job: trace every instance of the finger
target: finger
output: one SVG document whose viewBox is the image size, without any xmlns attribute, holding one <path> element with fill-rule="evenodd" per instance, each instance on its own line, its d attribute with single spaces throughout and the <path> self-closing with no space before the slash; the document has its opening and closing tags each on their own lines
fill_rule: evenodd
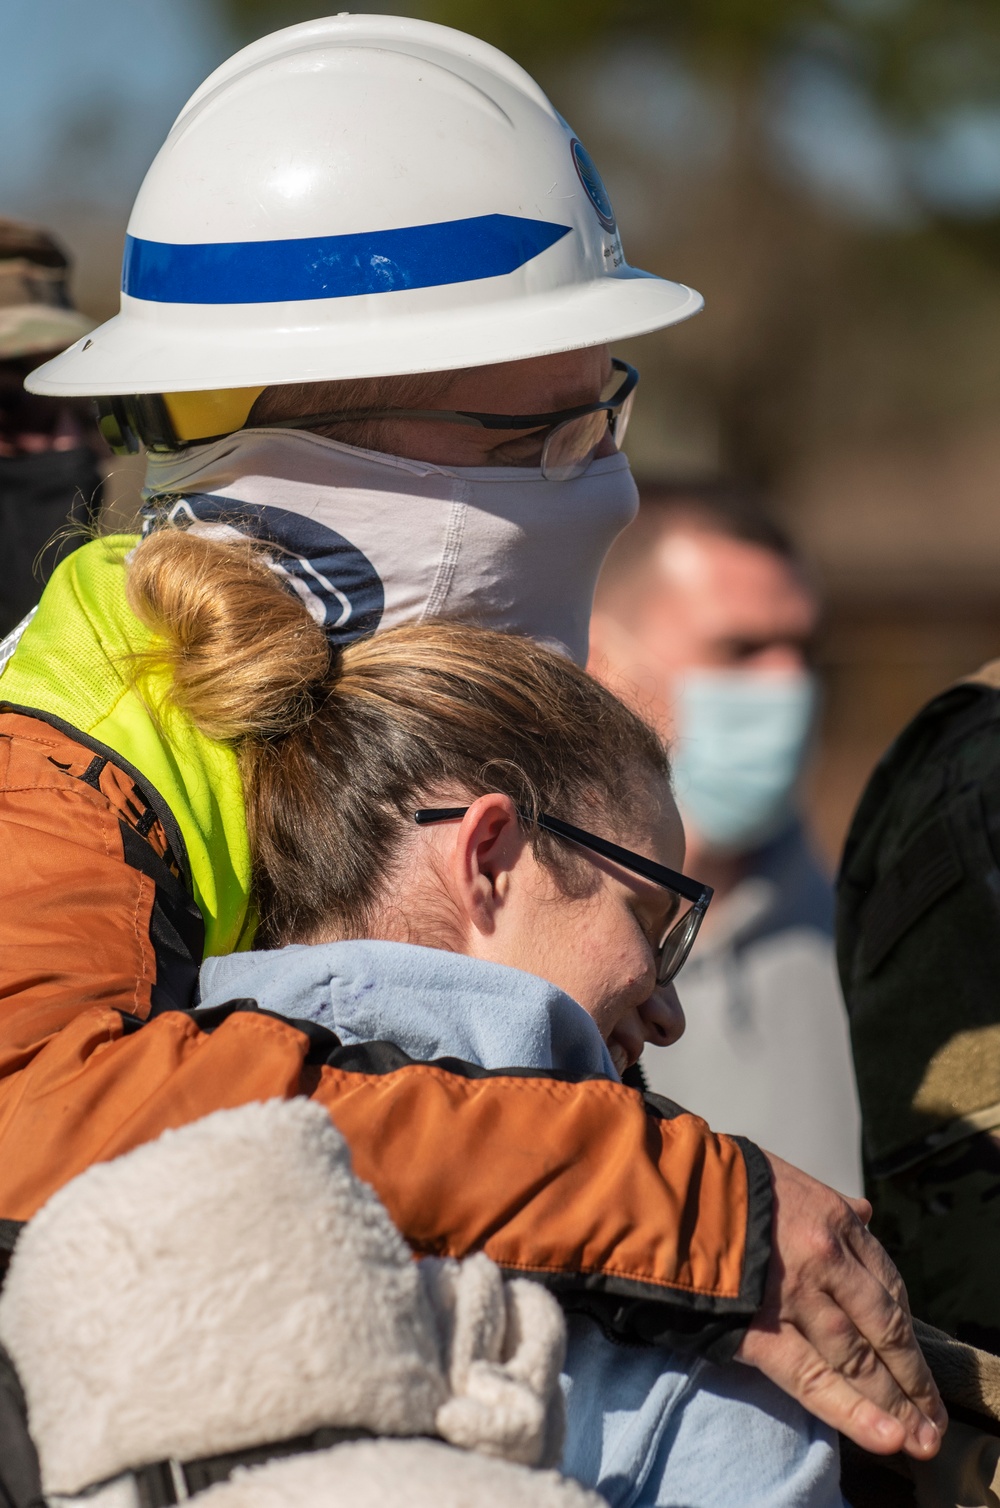
<svg viewBox="0 0 1000 1508">
<path fill-rule="evenodd" d="M 898 1270 L 883 1246 L 860 1219 L 846 1222 L 843 1232 L 847 1246 L 856 1259 L 896 1298 L 905 1288 Z"/>
<path fill-rule="evenodd" d="M 897 1271 L 880 1245 L 866 1232 L 856 1226 L 848 1241 L 857 1261 L 839 1264 L 830 1271 L 827 1292 L 860 1334 L 867 1341 L 906 1397 L 911 1400 L 924 1416 L 942 1429 L 947 1426 L 947 1415 L 929 1368 L 914 1335 L 905 1288 Z"/>
<path fill-rule="evenodd" d="M 939 1429 L 943 1428 L 945 1421 L 933 1420 L 908 1396 L 872 1345 L 839 1306 L 827 1298 L 817 1296 L 804 1323 L 799 1324 L 800 1333 L 832 1371 L 848 1383 L 858 1395 L 865 1398 L 883 1412 L 897 1419 L 906 1433 L 906 1449 L 916 1446 L 918 1455 L 926 1454 L 928 1447 L 933 1447 Z"/>
<path fill-rule="evenodd" d="M 845 1201 L 864 1227 L 868 1227 L 873 1216 L 873 1208 L 870 1202 L 864 1198 L 857 1198 L 844 1195 Z"/>
<path fill-rule="evenodd" d="M 848 1237 L 848 1244 L 853 1254 L 881 1284 L 904 1312 L 912 1324 L 912 1312 L 905 1284 L 900 1273 L 885 1250 L 877 1240 L 864 1231 L 853 1230 Z"/>
<path fill-rule="evenodd" d="M 825 1307 L 816 1303 L 808 1313 L 795 1317 L 804 1333 L 834 1367 L 848 1369 L 860 1390 L 897 1414 L 912 1429 L 918 1428 L 901 1399 L 940 1429 L 946 1428 L 947 1414 L 925 1359 L 916 1342 L 908 1312 L 868 1276 L 844 1291 L 838 1283 L 831 1283 L 828 1295 L 843 1315 L 832 1319 Z"/>
<path fill-rule="evenodd" d="M 829 1367 L 809 1341 L 793 1326 L 783 1323 L 774 1331 L 759 1331 L 751 1327 L 740 1348 L 739 1358 L 756 1366 L 778 1386 L 800 1402 L 807 1410 L 832 1428 L 841 1432 L 862 1448 L 875 1454 L 893 1454 L 908 1447 L 906 1432 L 900 1421 L 865 1397 L 845 1378 Z M 933 1430 L 934 1440 L 928 1447 L 918 1443 L 909 1452 L 927 1458 L 935 1453 L 939 1442 L 937 1432 Z"/>
</svg>

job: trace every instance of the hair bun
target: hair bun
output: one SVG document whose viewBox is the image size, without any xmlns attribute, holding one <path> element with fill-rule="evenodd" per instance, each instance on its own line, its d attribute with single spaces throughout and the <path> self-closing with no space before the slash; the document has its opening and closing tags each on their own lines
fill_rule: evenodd
<svg viewBox="0 0 1000 1508">
<path fill-rule="evenodd" d="M 313 620 L 302 602 L 283 586 L 262 548 L 250 540 L 218 540 L 192 530 L 162 529 L 138 544 L 129 559 L 126 592 L 131 609 L 160 642 L 141 658 L 139 674 L 164 668 L 170 676 L 169 697 L 207 737 L 221 741 L 273 737 L 288 733 L 308 719 L 313 707 L 312 694 L 330 670 L 330 647 L 323 628 Z"/>
</svg>

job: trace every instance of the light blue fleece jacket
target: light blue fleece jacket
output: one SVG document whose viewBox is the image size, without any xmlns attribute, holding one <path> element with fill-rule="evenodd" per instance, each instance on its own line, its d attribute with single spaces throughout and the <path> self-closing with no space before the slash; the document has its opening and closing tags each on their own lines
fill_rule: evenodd
<svg viewBox="0 0 1000 1508">
<path fill-rule="evenodd" d="M 561 1469 L 599 1491 L 614 1508 L 843 1508 L 835 1435 L 754 1370 L 736 1363 L 722 1366 L 655 1347 L 625 1346 L 608 1340 L 590 1319 L 570 1315 L 564 1384 L 569 1429 Z M 201 1009 L 237 998 L 254 998 L 263 1009 L 328 1027 L 346 1045 L 384 1039 L 418 1060 L 450 1056 L 491 1069 L 518 1067 L 618 1078 L 593 1019 L 567 995 L 534 975 L 461 955 L 399 943 L 350 941 L 208 958 L 201 969 Z"/>
<path fill-rule="evenodd" d="M 202 1007 L 245 996 L 284 1016 L 317 1023 L 334 1032 L 345 1046 L 385 1039 L 420 1061 L 450 1056 L 485 1067 L 536 1066 L 580 1075 L 597 1074 L 618 1078 L 610 1055 L 591 1017 L 570 996 L 534 975 L 460 955 L 406 944 L 362 940 L 318 945 L 291 945 L 279 950 L 238 953 L 206 959 L 199 975 Z"/>
</svg>

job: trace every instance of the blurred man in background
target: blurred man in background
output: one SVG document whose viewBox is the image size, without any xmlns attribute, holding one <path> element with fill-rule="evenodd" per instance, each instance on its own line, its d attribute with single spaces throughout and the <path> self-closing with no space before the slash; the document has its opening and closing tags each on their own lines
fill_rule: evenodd
<svg viewBox="0 0 1000 1508">
<path fill-rule="evenodd" d="M 638 518 L 614 545 L 599 582 L 591 633 L 591 670 L 650 717 L 670 741 L 675 787 L 688 839 L 687 870 L 715 888 L 715 904 L 685 972 L 682 995 L 688 1024 L 684 1038 L 667 1052 L 646 1054 L 643 1064 L 650 1087 L 706 1117 L 714 1127 L 734 1127 L 847 1194 L 860 1194 L 859 1116 L 847 1028 L 834 959 L 832 886 L 811 851 L 795 801 L 814 718 L 817 691 L 807 658 L 819 607 L 787 537 L 736 491 L 712 487 L 645 494 Z"/>
<path fill-rule="evenodd" d="M 0 638 L 11 630 L 34 606 L 57 559 L 81 542 L 100 507 L 101 479 L 93 447 L 98 436 L 85 404 L 27 394 L 23 378 L 44 359 L 60 352 L 92 328 L 94 322 L 71 306 L 67 286 L 69 263 L 64 253 L 44 229 L 0 217 Z"/>
</svg>

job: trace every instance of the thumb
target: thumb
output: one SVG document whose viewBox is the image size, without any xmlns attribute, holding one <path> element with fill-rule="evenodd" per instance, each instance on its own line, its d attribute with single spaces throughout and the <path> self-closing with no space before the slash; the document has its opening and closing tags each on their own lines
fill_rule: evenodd
<svg viewBox="0 0 1000 1508">
<path fill-rule="evenodd" d="M 865 1227 L 869 1225 L 873 1215 L 873 1207 L 866 1198 L 856 1198 L 848 1196 L 843 1196 L 847 1204 Z"/>
</svg>

